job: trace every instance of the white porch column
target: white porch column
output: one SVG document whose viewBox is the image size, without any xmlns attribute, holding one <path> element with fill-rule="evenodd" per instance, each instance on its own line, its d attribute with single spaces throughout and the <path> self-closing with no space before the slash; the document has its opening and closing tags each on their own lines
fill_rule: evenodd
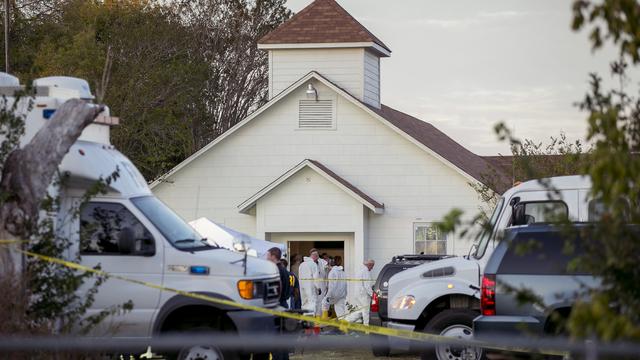
<svg viewBox="0 0 640 360">
<path fill-rule="evenodd" d="M 368 252 L 367 245 L 367 209 L 366 207 L 362 206 L 362 211 L 360 216 L 357 216 L 356 221 L 354 235 L 354 245 L 353 260 L 356 270 L 363 262 Z"/>
<path fill-rule="evenodd" d="M 266 237 L 265 225 L 264 214 L 264 207 L 259 201 L 256 205 L 256 210 L 255 208 L 256 213 L 255 218 L 256 216 L 256 232 L 255 237 L 259 239 L 267 240 Z"/>
</svg>

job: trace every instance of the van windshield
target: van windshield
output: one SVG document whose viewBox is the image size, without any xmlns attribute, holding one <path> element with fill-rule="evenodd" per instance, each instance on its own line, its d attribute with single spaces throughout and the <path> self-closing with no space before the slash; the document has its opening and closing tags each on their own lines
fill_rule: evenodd
<svg viewBox="0 0 640 360">
<path fill-rule="evenodd" d="M 212 247 L 198 233 L 181 218 L 162 202 L 154 196 L 144 196 L 131 199 L 132 203 L 143 213 L 172 245 L 177 248 L 183 250 L 191 250 L 208 248 Z"/>
<path fill-rule="evenodd" d="M 486 226 L 482 233 L 478 242 L 477 243 L 476 251 L 474 257 L 479 260 L 483 256 L 490 241 L 496 224 L 502 208 L 504 204 L 504 198 L 500 198 L 489 221 L 488 226 Z"/>
</svg>

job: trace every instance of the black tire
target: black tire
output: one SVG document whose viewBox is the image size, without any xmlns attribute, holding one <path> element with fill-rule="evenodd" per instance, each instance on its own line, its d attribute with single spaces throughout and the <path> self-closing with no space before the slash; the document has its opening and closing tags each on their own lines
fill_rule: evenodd
<svg viewBox="0 0 640 360">
<path fill-rule="evenodd" d="M 388 344 L 388 339 L 386 336 L 376 335 L 371 335 L 372 343 L 373 341 L 372 348 L 372 352 L 375 357 L 388 357 L 390 354 L 390 348 Z"/>
<path fill-rule="evenodd" d="M 240 352 L 227 350 L 219 350 L 213 346 L 207 345 L 203 345 L 203 347 L 213 348 L 215 351 L 219 352 L 223 360 L 237 360 L 248 359 L 248 357 L 243 356 Z M 212 327 L 204 326 L 200 326 L 196 328 L 189 329 L 188 332 L 193 333 L 211 333 L 218 332 L 221 330 Z M 166 355 L 168 359 L 185 360 L 185 356 L 189 354 L 186 352 L 190 349 L 184 348 L 176 353 L 168 354 Z"/>
<path fill-rule="evenodd" d="M 458 337 L 472 336 L 473 319 L 479 315 L 479 312 L 468 309 L 449 309 L 441 312 L 434 316 L 425 327 L 424 332 L 439 335 L 444 335 L 445 329 L 450 335 L 459 332 L 463 335 Z M 421 353 L 421 359 L 426 360 L 455 360 L 463 358 L 462 352 L 474 351 L 470 349 L 464 349 L 446 345 L 440 345 Z M 476 352 L 478 360 L 485 359 L 484 352 L 480 349 Z M 446 352 L 447 356 L 438 357 L 438 353 L 442 354 Z"/>
</svg>

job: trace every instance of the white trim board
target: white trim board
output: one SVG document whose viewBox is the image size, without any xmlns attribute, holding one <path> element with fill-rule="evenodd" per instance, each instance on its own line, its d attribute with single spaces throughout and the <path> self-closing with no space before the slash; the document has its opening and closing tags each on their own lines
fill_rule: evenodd
<svg viewBox="0 0 640 360">
<path fill-rule="evenodd" d="M 255 206 L 258 200 L 276 188 L 285 181 L 303 169 L 307 167 L 313 170 L 356 200 L 368 208 L 376 214 L 382 214 L 384 211 L 384 205 L 379 207 L 364 198 L 346 186 L 317 166 L 310 159 L 305 159 L 294 167 L 283 174 L 239 205 L 238 206 L 239 212 L 246 214 Z"/>
<path fill-rule="evenodd" d="M 275 44 L 258 44 L 258 49 L 268 50 L 289 49 L 310 49 L 333 48 L 371 48 L 384 57 L 390 57 L 391 51 L 386 49 L 374 42 L 346 42 L 344 43 L 297 43 Z"/>
</svg>

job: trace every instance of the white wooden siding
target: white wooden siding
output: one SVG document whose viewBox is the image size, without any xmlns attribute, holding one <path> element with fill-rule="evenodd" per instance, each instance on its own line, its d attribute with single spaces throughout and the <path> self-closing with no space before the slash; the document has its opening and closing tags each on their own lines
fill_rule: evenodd
<svg viewBox="0 0 640 360">
<path fill-rule="evenodd" d="M 378 108 L 380 108 L 380 58 L 368 51 L 364 51 L 364 80 L 363 101 L 368 104 Z"/>
<path fill-rule="evenodd" d="M 269 74 L 270 96 L 273 97 L 311 71 L 316 71 L 347 91 L 357 98 L 363 101 L 363 86 L 364 68 L 363 59 L 365 50 L 361 47 L 351 49 L 296 49 L 270 50 L 270 70 Z"/>
<path fill-rule="evenodd" d="M 413 222 L 435 222 L 453 208 L 460 208 L 468 214 L 475 214 L 481 202 L 463 176 L 413 144 L 341 96 L 336 97 L 336 113 L 338 125 L 335 131 L 297 131 L 299 100 L 306 98 L 306 86 L 302 86 L 182 169 L 154 188 L 154 193 L 187 220 L 203 216 L 250 234 L 256 235 L 256 216 L 239 213 L 237 206 L 301 161 L 306 158 L 317 160 L 386 206 L 384 214 L 376 215 L 369 212 L 368 217 L 355 216 L 350 221 L 364 221 L 366 235 L 364 253 L 382 264 L 389 261 L 392 255 L 413 252 Z M 467 254 L 471 242 L 452 236 L 448 245 L 454 254 Z M 313 82 L 321 97 L 336 96 L 335 92 L 318 82 Z M 323 200 L 320 193 L 317 199 L 306 198 L 309 207 Z M 282 222 L 282 217 L 272 217 L 273 221 Z"/>
</svg>

